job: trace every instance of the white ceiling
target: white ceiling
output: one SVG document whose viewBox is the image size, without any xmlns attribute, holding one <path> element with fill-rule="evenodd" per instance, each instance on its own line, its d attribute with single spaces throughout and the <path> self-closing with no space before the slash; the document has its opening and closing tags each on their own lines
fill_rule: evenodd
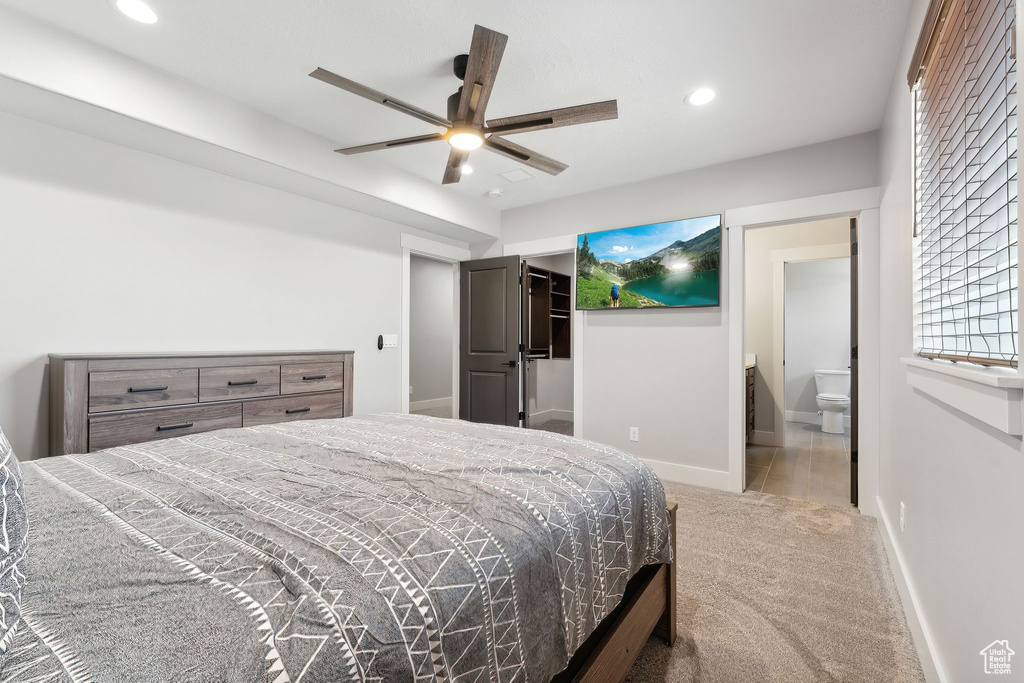
<svg viewBox="0 0 1024 683">
<path fill-rule="evenodd" d="M 868 131 L 879 127 L 910 0 L 667 0 L 628 4 L 617 0 L 482 3 L 478 0 L 363 2 L 344 0 L 149 0 L 163 19 L 154 26 L 139 25 L 114 12 L 107 0 L 0 0 L 1 4 L 78 35 L 347 146 L 429 132 L 433 127 L 305 76 L 318 65 L 443 116 L 447 97 L 460 85 L 451 72 L 451 57 L 467 50 L 474 22 L 510 35 L 488 111 L 488 119 L 617 97 L 619 120 L 512 136 L 512 140 L 570 165 L 557 178 L 545 174 L 514 184 L 497 174 L 520 167 L 514 161 L 478 150 L 470 158 L 476 173 L 447 188 L 503 209 Z M 371 153 L 377 158 L 440 184 L 449 147 L 441 142 Z M 714 87 L 719 97 L 703 109 L 683 105 L 684 96 L 700 86 Z M 500 200 L 482 199 L 491 187 L 505 191 Z"/>
</svg>

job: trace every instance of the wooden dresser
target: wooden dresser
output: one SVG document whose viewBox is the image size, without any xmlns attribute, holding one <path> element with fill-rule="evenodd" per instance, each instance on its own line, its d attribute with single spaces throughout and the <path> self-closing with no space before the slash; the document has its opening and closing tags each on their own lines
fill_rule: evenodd
<svg viewBox="0 0 1024 683">
<path fill-rule="evenodd" d="M 342 417 L 352 415 L 353 351 L 296 351 L 223 354 L 50 355 L 50 400 L 49 455 L 78 454 L 124 445 L 233 427 L 241 427 L 293 420 Z"/>
</svg>

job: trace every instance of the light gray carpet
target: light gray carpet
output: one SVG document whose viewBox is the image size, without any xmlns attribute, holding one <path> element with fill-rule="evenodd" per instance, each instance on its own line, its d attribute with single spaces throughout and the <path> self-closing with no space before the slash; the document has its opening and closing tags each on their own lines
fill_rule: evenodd
<svg viewBox="0 0 1024 683">
<path fill-rule="evenodd" d="M 414 414 L 426 415 L 429 416 L 443 418 L 451 418 L 453 411 L 449 405 L 444 407 L 432 408 L 410 411 Z"/>
<path fill-rule="evenodd" d="M 678 569 L 678 638 L 673 649 L 656 637 L 649 640 L 627 678 L 630 682 L 763 681 L 919 682 L 924 680 L 875 521 L 851 509 L 759 493 L 735 494 L 666 482 L 666 498 L 679 504 L 677 525 Z"/>
<path fill-rule="evenodd" d="M 531 423 L 531 428 L 546 431 L 572 436 L 574 429 L 574 423 L 570 420 L 552 419 L 542 423 L 536 424 Z"/>
</svg>

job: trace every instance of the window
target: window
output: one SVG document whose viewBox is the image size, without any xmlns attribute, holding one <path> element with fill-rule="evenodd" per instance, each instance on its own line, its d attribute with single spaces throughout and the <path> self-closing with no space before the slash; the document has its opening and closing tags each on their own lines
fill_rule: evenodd
<svg viewBox="0 0 1024 683">
<path fill-rule="evenodd" d="M 1014 0 L 932 0 L 908 79 L 915 90 L 915 231 L 918 260 L 916 270 L 916 331 L 919 354 L 926 357 L 993 365 L 1017 366 L 1017 146 Z"/>
</svg>

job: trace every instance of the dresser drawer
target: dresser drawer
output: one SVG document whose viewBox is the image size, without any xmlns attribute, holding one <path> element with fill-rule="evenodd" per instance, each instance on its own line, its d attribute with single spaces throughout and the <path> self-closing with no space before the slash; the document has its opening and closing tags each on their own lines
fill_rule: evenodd
<svg viewBox="0 0 1024 683">
<path fill-rule="evenodd" d="M 243 423 L 246 427 L 265 424 L 295 420 L 331 418 L 343 417 L 344 400 L 342 391 L 305 396 L 294 396 L 243 403 Z"/>
<path fill-rule="evenodd" d="M 162 409 L 149 411 L 94 417 L 89 419 L 89 452 L 112 447 L 176 437 L 219 429 L 242 427 L 242 404 L 237 404 Z"/>
<path fill-rule="evenodd" d="M 256 366 L 205 368 L 200 369 L 199 384 L 199 401 L 205 402 L 279 395 L 281 379 L 280 366 L 274 365 Z"/>
<path fill-rule="evenodd" d="M 343 362 L 330 362 L 328 363 L 288 364 L 281 366 L 281 394 L 291 394 L 324 391 L 341 391 L 344 386 L 344 372 L 345 366 Z"/>
<path fill-rule="evenodd" d="M 196 403 L 199 398 L 199 370 L 195 368 L 183 369 L 145 370 L 94 372 L 89 374 L 89 413 L 139 408 Z"/>
</svg>

